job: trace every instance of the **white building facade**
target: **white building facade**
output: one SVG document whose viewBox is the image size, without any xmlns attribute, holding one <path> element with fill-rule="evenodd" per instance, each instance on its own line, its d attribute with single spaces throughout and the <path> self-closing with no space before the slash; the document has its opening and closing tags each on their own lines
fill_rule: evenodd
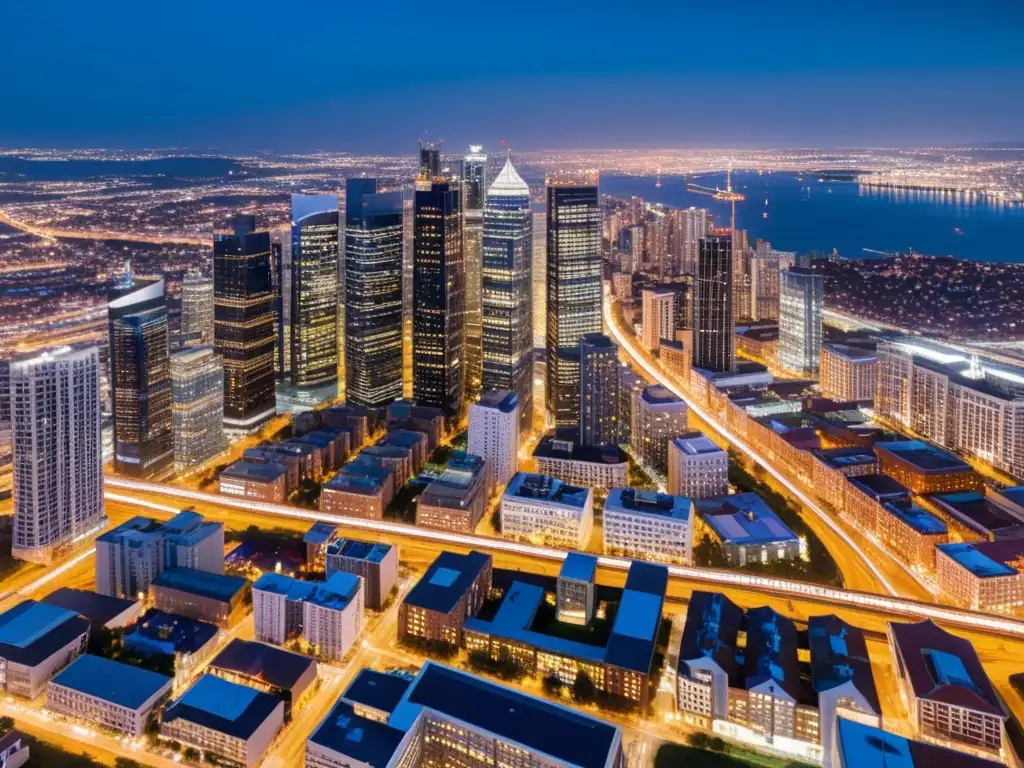
<svg viewBox="0 0 1024 768">
<path fill-rule="evenodd" d="M 507 485 L 517 471 L 520 440 L 519 424 L 520 420 L 518 397 L 509 390 L 485 392 L 480 401 L 469 405 L 468 453 L 485 458 L 490 483 L 491 488 Z"/>
<path fill-rule="evenodd" d="M 691 498 L 708 498 L 728 494 L 728 454 L 703 434 L 696 431 L 669 441 L 668 470 L 668 491 L 673 495 Z"/>
</svg>

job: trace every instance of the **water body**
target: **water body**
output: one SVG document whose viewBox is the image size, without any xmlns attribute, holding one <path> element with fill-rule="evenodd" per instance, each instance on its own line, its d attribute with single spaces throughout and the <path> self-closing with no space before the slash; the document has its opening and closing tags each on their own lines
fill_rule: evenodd
<svg viewBox="0 0 1024 768">
<path fill-rule="evenodd" d="M 1024 205 L 939 192 L 878 189 L 849 182 L 819 181 L 816 177 L 786 173 L 733 172 L 733 187 L 747 198 L 736 205 L 736 227 L 749 230 L 751 243 L 757 238 L 769 240 L 776 249 L 826 255 L 837 249 L 842 256 L 851 258 L 872 257 L 871 251 L 904 252 L 910 249 L 928 255 L 950 255 L 965 259 L 995 262 L 1024 262 Z M 622 198 L 635 196 L 671 207 L 707 207 L 724 227 L 729 225 L 729 204 L 687 190 L 687 183 L 725 189 L 725 173 L 691 177 L 663 176 L 659 188 L 654 177 L 602 175 L 600 192 Z"/>
</svg>

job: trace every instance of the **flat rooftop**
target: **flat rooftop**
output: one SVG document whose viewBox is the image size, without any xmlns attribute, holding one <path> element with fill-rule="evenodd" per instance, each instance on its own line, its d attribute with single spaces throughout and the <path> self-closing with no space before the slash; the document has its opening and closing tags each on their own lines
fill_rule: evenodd
<svg viewBox="0 0 1024 768">
<path fill-rule="evenodd" d="M 339 555 L 343 557 L 377 563 L 381 562 L 392 549 L 392 544 L 370 542 L 351 539 L 339 539 L 328 545 L 327 554 L 332 555 Z"/>
<path fill-rule="evenodd" d="M 872 350 L 841 344 L 823 344 L 822 348 L 832 354 L 847 360 L 868 363 L 873 361 L 877 361 L 877 353 Z"/>
<path fill-rule="evenodd" d="M 843 766 L 854 768 L 933 768 L 938 765 L 948 768 L 997 768 L 1000 763 L 926 742 L 914 740 L 874 727 L 840 717 L 837 724 L 837 745 Z"/>
<path fill-rule="evenodd" d="M 509 483 L 504 494 L 507 497 L 529 500 L 534 499 L 582 509 L 591 495 L 591 489 L 570 485 L 558 479 L 539 474 L 518 472 Z"/>
<path fill-rule="evenodd" d="M 70 610 L 87 618 L 94 629 L 105 626 L 109 622 L 135 606 L 136 602 L 132 600 L 104 595 L 89 591 L 62 587 L 43 598 L 41 602 Z"/>
<path fill-rule="evenodd" d="M 895 503 L 883 503 L 883 508 L 890 514 L 894 515 L 923 535 L 940 535 L 948 532 L 948 526 L 939 518 L 913 503 L 897 502 Z"/>
<path fill-rule="evenodd" d="M 343 698 L 353 702 L 385 712 L 391 713 L 397 705 L 401 701 L 412 682 L 410 678 L 404 675 L 380 672 L 369 668 L 363 668 L 356 676 L 343 694 Z"/>
<path fill-rule="evenodd" d="M 828 466 L 841 471 L 852 467 L 877 465 L 878 459 L 872 450 L 867 448 L 839 448 L 833 449 L 817 450 L 813 452 L 816 457 Z"/>
<path fill-rule="evenodd" d="M 378 468 L 363 468 L 357 471 L 352 467 L 352 471 L 339 473 L 322 487 L 326 490 L 333 490 L 342 492 L 355 493 L 368 496 L 380 494 L 390 474 L 389 471 Z"/>
<path fill-rule="evenodd" d="M 708 499 L 694 500 L 693 504 L 702 518 L 723 542 L 729 545 L 752 545 L 782 541 L 795 541 L 797 537 L 768 506 L 762 498 L 753 492 L 748 492 Z"/>
<path fill-rule="evenodd" d="M 682 400 L 662 385 L 651 385 L 645 387 L 641 395 L 642 399 L 647 403 L 653 405 L 682 404 Z"/>
<path fill-rule="evenodd" d="M 518 407 L 519 403 L 518 395 L 508 390 L 490 390 L 483 394 L 477 404 L 479 406 L 496 409 L 504 413 L 510 413 Z"/>
<path fill-rule="evenodd" d="M 344 610 L 357 594 L 361 577 L 347 572 L 340 571 L 335 573 L 325 582 L 306 581 L 275 573 L 264 573 L 253 586 L 254 590 L 282 595 L 289 601 L 310 603 L 335 610 Z"/>
<path fill-rule="evenodd" d="M 150 608 L 137 623 L 133 631 L 125 637 L 125 642 L 136 647 L 141 651 L 171 655 L 175 653 L 193 653 L 204 647 L 211 639 L 215 638 L 219 630 L 214 625 Z"/>
<path fill-rule="evenodd" d="M 26 600 L 0 615 L 0 656 L 10 662 L 31 666 L 39 664 L 81 635 L 88 632 L 90 627 L 89 620 L 76 612 L 59 606 Z"/>
<path fill-rule="evenodd" d="M 640 514 L 685 521 L 689 519 L 690 514 L 691 500 L 684 497 L 654 491 L 629 488 L 614 488 L 609 491 L 605 505 L 606 512 L 620 510 L 634 514 Z"/>
<path fill-rule="evenodd" d="M 938 509 L 969 528 L 986 537 L 990 534 L 996 538 L 1007 538 L 1024 537 L 1024 521 L 988 496 L 972 491 L 934 494 L 925 497 Z"/>
<path fill-rule="evenodd" d="M 85 654 L 79 657 L 53 679 L 53 683 L 135 711 L 164 688 L 170 686 L 171 678 L 137 667 L 90 654 Z"/>
<path fill-rule="evenodd" d="M 294 687 L 310 668 L 316 668 L 316 661 L 306 656 L 263 643 L 235 638 L 214 658 L 210 665 L 211 669 L 223 670 L 260 680 L 276 688 L 288 690 Z"/>
<path fill-rule="evenodd" d="M 576 552 L 569 552 L 564 560 L 558 577 L 579 581 L 590 582 L 594 581 L 597 565 L 597 556 Z"/>
<path fill-rule="evenodd" d="M 279 478 L 287 473 L 287 469 L 284 465 L 276 463 L 267 463 L 243 459 L 235 462 L 219 474 L 221 478 L 237 479 L 261 482 L 274 482 Z"/>
<path fill-rule="evenodd" d="M 453 609 L 475 580 L 482 569 L 491 564 L 491 556 L 475 551 L 464 554 L 445 551 L 440 553 L 417 584 L 409 591 L 404 600 L 406 604 L 446 614 Z"/>
<path fill-rule="evenodd" d="M 936 549 L 956 561 L 960 566 L 979 578 L 1012 576 L 1018 573 L 1018 569 L 1010 564 L 1024 560 L 1024 539 L 1012 540 L 1013 539 L 988 542 L 954 543 L 938 545 Z"/>
<path fill-rule="evenodd" d="M 165 724 L 180 718 L 233 737 L 248 740 L 282 702 L 278 697 L 258 691 L 251 687 L 229 682 L 210 674 L 205 674 L 179 699 L 164 709 L 162 719 Z"/>
<path fill-rule="evenodd" d="M 909 498 L 911 491 L 897 481 L 886 475 L 876 474 L 856 476 L 849 478 L 849 482 L 856 486 L 870 497 L 877 499 Z"/>
<path fill-rule="evenodd" d="M 1020 486 L 1016 486 L 1004 489 L 998 492 L 998 493 L 1002 498 L 1019 507 L 1024 508 L 1024 485 Z"/>
<path fill-rule="evenodd" d="M 717 453 L 725 453 L 725 451 L 702 433 L 698 431 L 693 431 L 678 437 L 673 440 L 676 446 L 684 453 L 688 455 L 693 455 Z"/>
<path fill-rule="evenodd" d="M 248 580 L 242 577 L 215 574 L 190 568 L 178 567 L 165 570 L 151 583 L 156 586 L 170 588 L 194 594 L 211 599 L 228 602 L 243 591 L 249 584 Z"/>
<path fill-rule="evenodd" d="M 876 451 L 891 454 L 914 466 L 921 471 L 934 473 L 945 472 L 973 472 L 972 468 L 966 462 L 943 450 L 920 440 L 907 440 L 900 441 L 876 443 L 874 447 Z"/>
<path fill-rule="evenodd" d="M 337 526 L 333 524 L 325 522 L 316 522 L 307 532 L 303 538 L 303 542 L 309 544 L 325 544 L 329 542 L 337 531 Z"/>
<path fill-rule="evenodd" d="M 618 446 L 605 446 L 601 447 L 584 445 L 574 440 L 567 440 L 551 435 L 547 435 L 540 440 L 533 453 L 533 458 L 547 458 L 603 464 L 619 464 L 628 463 L 628 455 Z"/>
</svg>

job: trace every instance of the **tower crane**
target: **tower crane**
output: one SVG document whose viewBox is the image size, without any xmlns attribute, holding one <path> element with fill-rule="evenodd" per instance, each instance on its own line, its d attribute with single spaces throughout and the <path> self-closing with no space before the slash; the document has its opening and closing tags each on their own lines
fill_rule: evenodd
<svg viewBox="0 0 1024 768">
<path fill-rule="evenodd" d="M 741 202 L 745 200 L 745 194 L 733 190 L 731 183 L 731 165 L 727 169 L 726 187 L 724 190 L 717 187 L 713 188 L 691 183 L 687 183 L 687 191 L 698 194 L 710 196 L 717 200 L 728 201 L 731 205 L 731 211 L 730 228 L 731 232 L 735 233 L 735 209 L 737 200 Z"/>
</svg>

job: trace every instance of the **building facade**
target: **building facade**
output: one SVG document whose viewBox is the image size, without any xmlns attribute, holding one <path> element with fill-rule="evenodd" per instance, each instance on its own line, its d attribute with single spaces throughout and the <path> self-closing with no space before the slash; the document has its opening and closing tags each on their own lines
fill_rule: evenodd
<svg viewBox="0 0 1024 768">
<path fill-rule="evenodd" d="M 178 471 L 186 471 L 202 465 L 223 451 L 226 445 L 223 427 L 224 409 L 224 381 L 223 358 L 210 347 L 197 347 L 178 352 L 171 356 L 172 421 L 174 441 L 175 466 Z"/>
<path fill-rule="evenodd" d="M 732 371 L 735 367 L 735 319 L 732 305 L 733 297 L 733 246 L 731 233 L 724 230 L 716 230 L 700 240 L 700 253 L 696 271 L 693 332 L 694 367 L 715 372 Z"/>
<path fill-rule="evenodd" d="M 668 286 L 650 289 L 644 289 L 641 294 L 642 308 L 642 341 L 646 349 L 653 351 L 658 350 L 663 339 L 671 340 L 675 338 L 675 325 L 677 292 Z"/>
<path fill-rule="evenodd" d="M 605 334 L 591 333 L 581 337 L 579 354 L 580 378 L 579 400 L 580 404 L 579 421 L 579 441 L 583 446 L 599 447 L 617 445 L 621 442 L 622 428 L 619 420 L 621 395 L 618 353 L 618 347 Z"/>
<path fill-rule="evenodd" d="M 181 302 L 180 339 L 182 347 L 209 346 L 214 344 L 214 281 L 196 271 L 189 271 L 181 282 Z"/>
<path fill-rule="evenodd" d="M 785 369 L 806 376 L 817 376 L 820 368 L 824 275 L 806 268 L 794 267 L 782 272 L 780 278 L 780 296 L 778 362 Z"/>
<path fill-rule="evenodd" d="M 690 516 L 691 512 L 689 500 L 679 496 L 628 488 L 611 488 L 606 501 L 603 516 L 603 549 L 604 553 L 632 558 L 684 565 L 691 564 L 693 531 Z"/>
<path fill-rule="evenodd" d="M 506 486 L 517 471 L 520 437 L 519 398 L 515 393 L 507 390 L 486 391 L 479 401 L 470 405 L 467 449 L 469 453 L 485 459 L 491 488 Z"/>
<path fill-rule="evenodd" d="M 670 441 L 688 432 L 687 419 L 688 410 L 685 403 L 661 385 L 650 385 L 634 397 L 632 413 L 631 440 L 634 458 L 643 466 L 663 475 L 667 474 L 669 446 Z"/>
<path fill-rule="evenodd" d="M 593 524 L 593 489 L 568 485 L 560 480 L 539 474 L 518 473 L 506 489 L 501 501 L 500 516 L 502 535 L 542 541 L 554 546 L 585 550 L 591 536 Z"/>
<path fill-rule="evenodd" d="M 707 498 L 728 494 L 728 472 L 729 464 L 727 452 L 715 444 L 701 432 L 688 432 L 670 441 L 668 448 L 668 489 L 671 494 L 689 498 Z"/>
<path fill-rule="evenodd" d="M 465 265 L 465 370 L 466 398 L 471 401 L 479 395 L 482 382 L 482 316 L 481 312 L 483 243 L 483 212 L 487 189 L 487 157 L 480 145 L 473 145 L 462 161 L 461 171 L 463 222 L 463 246 Z"/>
</svg>

